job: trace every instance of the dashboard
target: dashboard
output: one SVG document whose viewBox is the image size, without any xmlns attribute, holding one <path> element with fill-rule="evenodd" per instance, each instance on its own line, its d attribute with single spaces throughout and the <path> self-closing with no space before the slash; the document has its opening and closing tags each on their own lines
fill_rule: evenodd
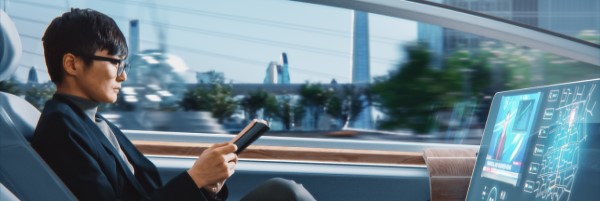
<svg viewBox="0 0 600 201">
<path fill-rule="evenodd" d="M 497 93 L 492 103 L 467 196 L 467 200 L 501 201 L 508 200 L 581 200 L 600 199 L 600 79 Z"/>
</svg>

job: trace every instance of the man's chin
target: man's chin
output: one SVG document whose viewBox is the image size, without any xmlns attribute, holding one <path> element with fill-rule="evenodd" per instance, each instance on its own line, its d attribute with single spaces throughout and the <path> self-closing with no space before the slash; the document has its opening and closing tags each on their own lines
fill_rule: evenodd
<svg viewBox="0 0 600 201">
<path fill-rule="evenodd" d="M 115 96 L 111 96 L 105 97 L 102 101 L 98 101 L 102 103 L 112 104 L 117 102 L 117 97 L 115 94 Z"/>
</svg>

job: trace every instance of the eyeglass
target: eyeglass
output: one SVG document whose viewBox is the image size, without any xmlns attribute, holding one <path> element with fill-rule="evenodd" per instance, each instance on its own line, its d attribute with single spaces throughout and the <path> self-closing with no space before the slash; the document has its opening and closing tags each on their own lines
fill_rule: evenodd
<svg viewBox="0 0 600 201">
<path fill-rule="evenodd" d="M 126 72 L 128 74 L 130 67 L 129 63 L 124 60 L 106 57 L 94 55 L 76 54 L 75 55 L 83 57 L 94 60 L 105 61 L 107 61 L 117 66 L 117 77 L 122 75 L 123 72 Z"/>
</svg>

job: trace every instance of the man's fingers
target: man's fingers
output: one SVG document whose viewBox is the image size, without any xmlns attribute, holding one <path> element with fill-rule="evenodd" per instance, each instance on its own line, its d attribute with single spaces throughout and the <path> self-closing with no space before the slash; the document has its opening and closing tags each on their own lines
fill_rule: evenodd
<svg viewBox="0 0 600 201">
<path fill-rule="evenodd" d="M 235 169 L 236 163 L 232 162 L 228 162 L 227 165 L 227 171 L 228 177 L 232 176 L 235 171 Z"/>
<path fill-rule="evenodd" d="M 232 162 L 237 163 L 237 155 L 234 153 L 228 153 L 230 154 L 225 154 L 224 156 L 225 162 L 230 162 L 234 161 Z"/>
<path fill-rule="evenodd" d="M 237 146 L 234 144 L 228 142 L 225 146 L 218 147 L 214 149 L 216 151 L 223 154 L 227 154 L 235 152 L 237 150 Z"/>
<path fill-rule="evenodd" d="M 227 142 L 224 142 L 222 143 L 217 143 L 212 145 L 211 148 L 213 148 L 213 149 L 221 147 L 226 146 L 231 143 Z"/>
</svg>

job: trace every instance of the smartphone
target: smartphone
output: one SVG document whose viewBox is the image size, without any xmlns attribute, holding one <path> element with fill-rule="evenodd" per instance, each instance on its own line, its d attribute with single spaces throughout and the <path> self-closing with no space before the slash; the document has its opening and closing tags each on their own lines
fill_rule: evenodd
<svg viewBox="0 0 600 201">
<path fill-rule="evenodd" d="M 238 148 L 235 154 L 239 154 L 244 150 L 252 143 L 265 133 L 270 130 L 267 121 L 263 120 L 253 119 L 240 133 L 231 140 L 232 143 L 236 144 Z"/>
</svg>

